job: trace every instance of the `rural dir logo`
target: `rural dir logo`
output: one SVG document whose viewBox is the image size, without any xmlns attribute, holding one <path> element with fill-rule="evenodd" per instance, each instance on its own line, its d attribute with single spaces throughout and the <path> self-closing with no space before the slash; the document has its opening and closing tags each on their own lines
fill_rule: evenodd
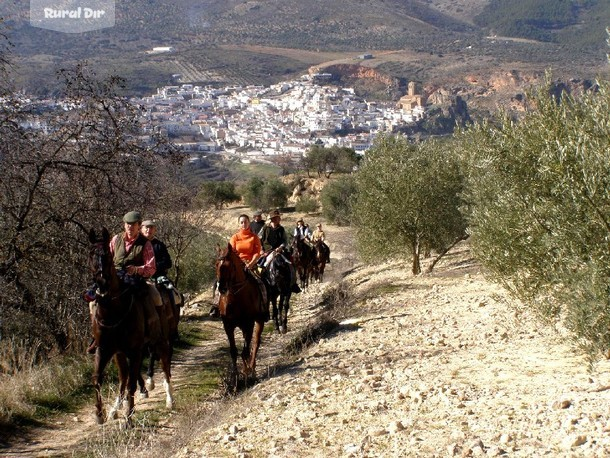
<svg viewBox="0 0 610 458">
<path fill-rule="evenodd" d="M 30 24 L 35 27 L 67 33 L 81 33 L 115 26 L 115 9 L 114 0 L 30 0 Z"/>
</svg>

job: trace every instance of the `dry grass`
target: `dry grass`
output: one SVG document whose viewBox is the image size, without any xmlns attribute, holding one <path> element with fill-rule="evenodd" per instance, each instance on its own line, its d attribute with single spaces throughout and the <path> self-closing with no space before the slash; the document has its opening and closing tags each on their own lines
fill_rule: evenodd
<svg viewBox="0 0 610 458">
<path fill-rule="evenodd" d="M 71 409 L 79 403 L 89 388 L 83 385 L 83 380 L 90 375 L 91 365 L 84 357 L 64 358 L 51 361 L 43 366 L 28 365 L 10 375 L 5 374 L 0 376 L 0 425 L 21 425 L 39 422 L 54 413 Z M 15 355 L 19 355 L 20 361 L 27 362 L 27 348 L 14 348 Z"/>
</svg>

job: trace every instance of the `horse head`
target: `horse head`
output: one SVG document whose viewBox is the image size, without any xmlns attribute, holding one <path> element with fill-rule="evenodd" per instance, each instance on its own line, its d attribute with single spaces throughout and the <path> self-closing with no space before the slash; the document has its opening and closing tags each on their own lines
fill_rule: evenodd
<svg viewBox="0 0 610 458">
<path fill-rule="evenodd" d="M 232 248 L 230 244 L 227 244 L 227 248 L 223 250 L 219 247 L 217 247 L 218 253 L 216 265 L 216 271 L 218 290 L 221 295 L 226 294 L 229 290 L 229 285 L 237 281 L 238 281 L 238 271 L 237 267 L 242 263 L 237 254 Z"/>
<path fill-rule="evenodd" d="M 89 230 L 89 240 L 91 244 L 89 254 L 89 266 L 93 276 L 93 280 L 97 287 L 97 293 L 101 296 L 105 295 L 108 291 L 110 287 L 110 279 L 113 266 L 112 262 L 112 258 L 109 247 L 110 237 L 108 230 L 104 227 L 100 236 L 97 236 L 94 229 Z"/>
</svg>

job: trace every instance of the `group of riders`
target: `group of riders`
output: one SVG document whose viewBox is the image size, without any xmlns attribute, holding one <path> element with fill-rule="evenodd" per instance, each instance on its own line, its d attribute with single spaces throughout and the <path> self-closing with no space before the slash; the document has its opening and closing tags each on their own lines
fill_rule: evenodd
<svg viewBox="0 0 610 458">
<path fill-rule="evenodd" d="M 123 231 L 112 238 L 109 248 L 113 256 L 114 266 L 121 283 L 139 289 L 143 292 L 143 304 L 147 330 L 150 340 L 154 341 L 160 337 L 161 331 L 158 311 L 164 305 L 159 290 L 165 290 L 173 307 L 181 304 L 181 296 L 167 276 L 169 270 L 172 266 L 172 260 L 165 244 L 156 237 L 157 223 L 153 220 L 143 220 L 140 211 L 130 211 L 123 216 Z M 269 212 L 267 223 L 262 219 L 262 211 L 254 212 L 252 220 L 245 214 L 239 215 L 239 230 L 231 236 L 229 243 L 244 263 L 244 268 L 259 281 L 263 296 L 265 287 L 261 275 L 273 260 L 275 256 L 283 256 L 290 266 L 292 291 L 296 293 L 300 292 L 294 267 L 287 250 L 289 246 L 286 230 L 281 224 L 281 215 L 278 209 Z M 325 236 L 321 223 L 317 224 L 316 229 L 312 232 L 301 217 L 293 232 L 293 237 L 310 245 L 321 243 L 325 249 L 326 262 L 330 262 L 329 255 L 330 251 L 325 243 Z M 96 301 L 96 287 L 92 286 L 83 296 L 90 304 L 91 319 L 94 320 Z M 93 340 L 88 349 L 88 353 L 94 353 L 98 344 Z M 218 308 L 215 304 L 210 311 L 210 316 L 218 316 Z M 268 303 L 266 305 L 265 320 L 269 319 Z"/>
<path fill-rule="evenodd" d="M 239 230 L 232 235 L 229 241 L 231 247 L 244 263 L 246 271 L 259 281 L 262 296 L 266 295 L 263 274 L 276 257 L 281 255 L 290 267 L 291 281 L 291 289 L 293 293 L 301 292 L 297 282 L 297 275 L 288 250 L 289 246 L 288 234 L 281 222 L 281 212 L 277 209 L 269 212 L 267 223 L 263 219 L 261 210 L 254 212 L 252 220 L 245 214 L 238 216 Z M 293 237 L 303 240 L 311 246 L 319 240 L 326 248 L 325 253 L 331 253 L 324 241 L 325 237 L 320 222 L 313 233 L 300 217 L 293 232 Z M 210 311 L 210 316 L 215 317 L 219 316 L 218 304 L 214 304 Z M 265 320 L 269 319 L 268 301 L 264 301 L 265 305 Z M 328 255 L 326 262 L 330 262 Z"/>
</svg>

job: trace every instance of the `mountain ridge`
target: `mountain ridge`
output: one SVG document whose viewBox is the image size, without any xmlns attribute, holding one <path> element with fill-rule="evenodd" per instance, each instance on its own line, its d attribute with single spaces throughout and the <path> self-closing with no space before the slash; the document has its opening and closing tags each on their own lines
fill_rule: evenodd
<svg viewBox="0 0 610 458">
<path fill-rule="evenodd" d="M 357 54 L 373 53 L 378 57 L 387 51 L 397 58 L 391 61 L 387 55 L 376 70 L 393 78 L 418 81 L 462 81 L 465 73 L 457 70 L 462 62 L 473 71 L 487 72 L 504 68 L 542 71 L 550 69 L 562 76 L 573 78 L 592 78 L 601 72 L 605 62 L 606 42 L 573 49 L 565 42 L 534 42 L 512 37 L 489 37 L 490 30 L 474 23 L 492 2 L 488 0 L 432 0 L 425 2 L 414 0 L 347 0 L 340 3 L 290 0 L 232 1 L 209 0 L 147 1 L 140 0 L 116 5 L 116 26 L 111 28 L 78 34 L 70 34 L 35 28 L 28 24 L 27 0 L 17 0 L 0 6 L 5 31 L 13 43 L 12 56 L 16 66 L 13 76 L 16 88 L 40 94 L 53 93 L 59 87 L 53 73 L 60 68 L 85 60 L 101 73 L 119 74 L 126 79 L 128 93 L 143 94 L 153 92 L 156 87 L 177 82 L 172 76 L 179 73 L 188 75 L 181 81 L 199 84 L 270 84 L 300 76 L 314 65 L 327 66 L 328 54 L 336 54 L 358 65 L 370 66 L 378 63 L 358 60 Z M 590 1 L 602 14 L 598 22 L 607 16 L 610 24 L 610 7 L 603 9 L 600 2 Z M 146 53 L 156 46 L 171 46 L 175 52 L 155 54 Z M 599 25 L 592 28 L 599 34 Z M 416 58 L 405 59 L 408 53 Z M 526 4 L 536 5 L 536 1 L 532 0 Z"/>
</svg>

